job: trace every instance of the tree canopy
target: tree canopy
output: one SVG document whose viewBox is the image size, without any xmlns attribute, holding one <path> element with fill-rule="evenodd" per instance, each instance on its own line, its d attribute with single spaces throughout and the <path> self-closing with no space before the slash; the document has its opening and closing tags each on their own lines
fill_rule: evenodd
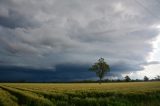
<svg viewBox="0 0 160 106">
<path fill-rule="evenodd" d="M 109 66 L 104 60 L 104 58 L 101 58 L 97 61 L 99 62 L 97 62 L 93 65 L 92 66 L 92 67 L 88 69 L 91 71 L 96 72 L 96 74 L 99 78 L 100 80 L 100 84 L 102 80 L 105 75 L 106 72 L 110 71 L 110 67 Z"/>
<path fill-rule="evenodd" d="M 132 81 L 131 80 L 131 78 L 127 75 L 124 77 L 126 82 Z"/>
<path fill-rule="evenodd" d="M 144 81 L 148 81 L 150 79 L 146 76 L 144 76 Z"/>
</svg>

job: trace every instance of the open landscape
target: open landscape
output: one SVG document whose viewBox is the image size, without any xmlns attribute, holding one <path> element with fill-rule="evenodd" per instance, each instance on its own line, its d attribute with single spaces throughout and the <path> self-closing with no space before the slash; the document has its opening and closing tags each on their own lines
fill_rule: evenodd
<svg viewBox="0 0 160 106">
<path fill-rule="evenodd" d="M 100 84 L 96 83 L 55 83 L 57 84 L 51 83 L 1 83 L 0 86 L 0 106 L 160 106 L 160 82 L 156 81 L 158 82 L 134 82 L 112 83 L 104 83 Z"/>
<path fill-rule="evenodd" d="M 160 106 L 160 0 L 0 0 L 0 106 Z"/>
</svg>

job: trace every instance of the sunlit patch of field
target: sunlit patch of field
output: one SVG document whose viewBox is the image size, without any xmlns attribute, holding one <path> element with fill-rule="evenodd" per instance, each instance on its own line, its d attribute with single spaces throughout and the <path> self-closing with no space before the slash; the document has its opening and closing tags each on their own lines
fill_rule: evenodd
<svg viewBox="0 0 160 106">
<path fill-rule="evenodd" d="M 55 83 L 57 84 L 51 83 L 1 83 L 0 86 L 0 106 L 14 106 L 11 104 L 15 104 L 15 106 L 23 106 L 21 105 L 30 106 L 160 106 L 160 82 L 130 82 L 128 83 L 104 83 L 100 84 L 96 83 Z"/>
</svg>

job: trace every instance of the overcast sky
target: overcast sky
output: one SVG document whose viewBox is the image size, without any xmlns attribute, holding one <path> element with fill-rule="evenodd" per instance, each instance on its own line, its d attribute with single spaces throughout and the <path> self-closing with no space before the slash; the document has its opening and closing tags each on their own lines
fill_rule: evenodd
<svg viewBox="0 0 160 106">
<path fill-rule="evenodd" d="M 160 75 L 160 55 L 158 55 L 160 52 L 160 1 L 158 0 L 0 0 L 0 80 L 17 80 L 40 81 L 58 81 L 92 79 L 96 78 L 95 73 L 89 72 L 88 68 L 102 56 L 112 69 L 107 75 L 120 78 L 126 75 L 128 75 L 133 78 L 143 78 L 144 74 L 153 79 L 156 75 Z"/>
</svg>

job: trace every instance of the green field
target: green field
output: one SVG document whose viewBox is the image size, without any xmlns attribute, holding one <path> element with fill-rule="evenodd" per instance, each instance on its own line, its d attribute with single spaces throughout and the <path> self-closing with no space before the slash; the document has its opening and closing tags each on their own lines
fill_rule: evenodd
<svg viewBox="0 0 160 106">
<path fill-rule="evenodd" d="M 50 83 L 0 83 L 0 106 L 160 106 L 160 82 L 131 82 L 129 83 L 104 83 L 100 84 L 96 83 L 56 83 L 58 84 Z"/>
</svg>

